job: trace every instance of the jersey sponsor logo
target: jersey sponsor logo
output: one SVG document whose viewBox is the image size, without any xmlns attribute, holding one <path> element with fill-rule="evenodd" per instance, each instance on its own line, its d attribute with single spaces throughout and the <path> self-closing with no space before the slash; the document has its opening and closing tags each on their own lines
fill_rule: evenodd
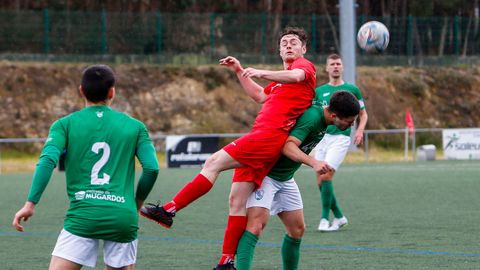
<svg viewBox="0 0 480 270">
<path fill-rule="evenodd" d="M 116 202 L 121 203 L 125 203 L 125 197 L 123 196 L 119 196 L 112 194 L 108 191 L 94 190 L 89 190 L 85 191 L 79 191 L 75 193 L 75 200 L 80 200 L 89 199 L 100 200 Z"/>
<path fill-rule="evenodd" d="M 323 93 L 323 97 L 325 97 L 331 94 L 328 92 L 327 93 Z"/>
<path fill-rule="evenodd" d="M 97 111 L 96 114 L 98 118 L 102 118 L 104 113 L 103 111 Z"/>
<path fill-rule="evenodd" d="M 302 152 L 306 153 L 310 153 L 316 146 L 318 143 L 318 141 L 314 141 L 312 142 L 311 142 L 301 147 Z M 322 135 L 326 132 L 320 132 L 319 135 Z"/>
<path fill-rule="evenodd" d="M 78 200 L 83 200 L 85 197 L 85 193 L 87 192 L 83 191 L 78 191 L 80 192 L 76 192 L 75 195 L 75 199 Z"/>
<path fill-rule="evenodd" d="M 265 192 L 263 192 L 265 191 L 261 189 L 257 189 L 255 192 L 255 199 L 257 200 L 261 200 L 263 197 Z"/>
</svg>

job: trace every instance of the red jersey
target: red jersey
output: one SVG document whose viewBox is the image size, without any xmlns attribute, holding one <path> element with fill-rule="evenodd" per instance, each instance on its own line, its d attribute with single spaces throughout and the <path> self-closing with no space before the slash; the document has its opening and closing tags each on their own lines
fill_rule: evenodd
<svg viewBox="0 0 480 270">
<path fill-rule="evenodd" d="M 310 106 L 315 95 L 316 77 L 316 71 L 314 66 L 311 62 L 301 56 L 293 62 L 286 70 L 301 69 L 305 71 L 305 78 L 302 82 L 285 84 L 274 82 L 270 83 L 264 88 L 264 92 L 268 95 L 264 103 L 254 122 L 253 129 L 280 129 L 288 131 L 294 126 L 298 117 Z"/>
</svg>

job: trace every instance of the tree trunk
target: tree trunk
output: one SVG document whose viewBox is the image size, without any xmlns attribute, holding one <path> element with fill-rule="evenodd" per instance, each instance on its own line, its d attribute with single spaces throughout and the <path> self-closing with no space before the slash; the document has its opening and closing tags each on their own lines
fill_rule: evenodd
<svg viewBox="0 0 480 270">
<path fill-rule="evenodd" d="M 402 19 L 402 29 L 407 29 L 407 0 L 403 0 L 402 3 L 401 13 Z M 406 44 L 406 35 L 401 35 L 401 44 Z"/>
<path fill-rule="evenodd" d="M 272 29 L 270 32 L 272 36 L 271 35 L 271 40 L 270 45 L 271 43 L 271 48 L 274 52 L 277 48 L 277 40 L 282 29 L 281 28 L 281 21 L 283 4 L 283 0 L 276 0 L 278 1 L 274 1 L 275 5 L 271 11 L 272 14 L 273 12 L 273 24 Z"/>
<path fill-rule="evenodd" d="M 321 6 L 327 19 L 327 21 L 329 25 L 332 32 L 333 37 L 334 41 L 335 49 L 338 53 L 340 51 L 339 40 L 338 41 L 337 30 L 335 24 L 334 24 L 328 11 L 328 8 L 326 3 L 325 0 L 321 0 Z"/>
<path fill-rule="evenodd" d="M 438 52 L 438 56 L 443 56 L 445 44 L 446 37 L 447 33 L 448 25 L 448 17 L 445 16 L 441 32 L 439 43 Z"/>
<path fill-rule="evenodd" d="M 468 41 L 471 25 L 472 27 L 473 16 L 470 16 L 469 19 L 467 26 L 467 28 L 465 34 L 465 38 L 462 51 L 462 57 L 466 57 L 467 53 L 468 45 Z"/>
<path fill-rule="evenodd" d="M 478 32 L 479 26 L 479 11 L 480 9 L 479 0 L 475 0 L 474 9 L 475 22 L 474 25 L 474 32 L 473 36 L 476 37 Z"/>
<path fill-rule="evenodd" d="M 421 44 L 421 41 L 418 29 L 418 26 L 416 20 L 417 19 L 413 19 L 413 29 L 414 33 L 415 45 L 417 49 L 417 53 L 418 57 L 416 58 L 420 61 L 416 64 L 422 65 L 423 63 L 423 52 Z"/>
<path fill-rule="evenodd" d="M 367 16 L 371 15 L 369 14 L 370 8 L 370 0 L 365 0 L 363 3 L 363 13 L 362 15 Z"/>
</svg>

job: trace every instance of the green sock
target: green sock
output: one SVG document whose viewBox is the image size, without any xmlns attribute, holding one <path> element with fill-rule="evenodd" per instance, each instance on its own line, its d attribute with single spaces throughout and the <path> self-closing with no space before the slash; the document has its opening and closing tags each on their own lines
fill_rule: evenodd
<svg viewBox="0 0 480 270">
<path fill-rule="evenodd" d="M 338 204 L 336 200 L 336 197 L 333 191 L 333 184 L 332 186 L 332 201 L 331 208 L 335 217 L 335 218 L 339 218 L 343 217 L 343 214 L 341 209 Z"/>
<path fill-rule="evenodd" d="M 296 239 L 292 238 L 286 234 L 284 238 L 281 251 L 282 257 L 283 266 L 283 270 L 297 270 L 298 268 L 299 261 L 300 255 L 300 249 L 301 239 Z"/>
<path fill-rule="evenodd" d="M 242 236 L 239 241 L 237 248 L 237 270 L 250 270 L 254 255 L 255 247 L 257 243 L 259 238 L 257 236 L 246 230 L 245 230 Z"/>
<path fill-rule="evenodd" d="M 321 218 L 329 220 L 329 214 L 332 204 L 333 187 L 331 181 L 322 181 L 321 188 L 321 193 L 322 209 L 322 213 Z"/>
</svg>

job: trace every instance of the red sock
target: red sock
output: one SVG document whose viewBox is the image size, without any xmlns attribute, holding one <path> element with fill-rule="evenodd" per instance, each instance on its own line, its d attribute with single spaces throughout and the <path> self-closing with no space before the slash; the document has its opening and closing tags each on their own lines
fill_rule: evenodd
<svg viewBox="0 0 480 270">
<path fill-rule="evenodd" d="M 163 207 L 167 212 L 171 213 L 175 213 L 176 211 L 176 203 L 173 201 L 171 201 L 163 205 Z"/>
<path fill-rule="evenodd" d="M 242 235 L 245 230 L 247 223 L 247 216 L 229 216 L 228 219 L 227 226 L 225 230 L 223 245 L 222 250 L 222 257 L 219 261 L 219 264 L 224 264 L 234 259 L 236 252 L 238 243 Z"/>
<path fill-rule="evenodd" d="M 199 174 L 194 178 L 181 189 L 173 198 L 171 202 L 167 203 L 163 206 L 167 211 L 172 212 L 178 211 L 185 207 L 189 204 L 205 194 L 211 189 L 213 185 L 206 177 L 201 174 Z"/>
</svg>

